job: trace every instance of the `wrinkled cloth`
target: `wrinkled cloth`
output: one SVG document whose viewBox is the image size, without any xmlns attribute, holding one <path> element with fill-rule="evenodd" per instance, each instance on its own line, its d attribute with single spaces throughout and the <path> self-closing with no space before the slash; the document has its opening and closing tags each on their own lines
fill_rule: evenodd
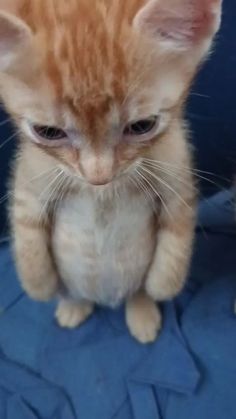
<svg viewBox="0 0 236 419">
<path fill-rule="evenodd" d="M 236 385 L 236 318 L 234 314 L 234 302 L 236 295 L 236 229 L 231 191 L 226 191 L 202 202 L 199 207 L 199 220 L 196 232 L 195 250 L 188 282 L 184 291 L 175 301 L 162 306 L 164 322 L 162 331 L 157 341 L 149 345 L 141 345 L 130 336 L 125 323 L 123 306 L 117 310 L 97 308 L 92 316 L 80 328 L 73 330 L 64 330 L 58 327 L 54 319 L 55 302 L 44 304 L 31 301 L 21 290 L 8 244 L 3 244 L 0 249 L 0 419 L 177 419 L 236 419 L 235 393 Z"/>
</svg>

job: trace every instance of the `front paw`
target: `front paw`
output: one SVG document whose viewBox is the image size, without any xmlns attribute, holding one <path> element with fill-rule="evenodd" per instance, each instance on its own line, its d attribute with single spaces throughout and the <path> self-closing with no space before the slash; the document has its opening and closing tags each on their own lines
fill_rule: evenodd
<svg viewBox="0 0 236 419">
<path fill-rule="evenodd" d="M 145 313 L 135 314 L 133 313 L 127 316 L 127 324 L 129 328 L 131 335 L 141 343 L 144 344 L 151 343 L 155 341 L 161 328 L 161 316 L 157 309 L 153 308 Z"/>
<path fill-rule="evenodd" d="M 141 343 L 145 344 L 149 343 L 154 342 L 158 335 L 160 331 L 161 327 L 161 314 L 158 308 L 154 302 L 149 297 L 144 294 L 140 294 L 135 296 L 129 300 L 126 304 L 126 319 L 127 325 L 132 336 L 136 339 Z"/>
<path fill-rule="evenodd" d="M 181 291 L 184 285 L 184 281 L 183 278 L 180 278 L 173 274 L 172 278 L 165 277 L 160 273 L 156 272 L 150 272 L 146 280 L 145 289 L 148 295 L 153 299 L 160 302 L 170 300 L 177 296 Z"/>
<path fill-rule="evenodd" d="M 60 301 L 55 314 L 58 324 L 62 327 L 71 329 L 79 326 L 92 314 L 93 310 L 93 304 L 89 303 L 80 303 L 70 300 L 61 299 Z"/>
<path fill-rule="evenodd" d="M 49 278 L 45 278 L 44 280 L 36 281 L 35 279 L 31 281 L 23 282 L 22 284 L 23 288 L 29 297 L 37 301 L 47 302 L 54 298 L 56 295 L 59 289 L 59 282 L 57 278 L 58 277 L 53 277 Z"/>
</svg>

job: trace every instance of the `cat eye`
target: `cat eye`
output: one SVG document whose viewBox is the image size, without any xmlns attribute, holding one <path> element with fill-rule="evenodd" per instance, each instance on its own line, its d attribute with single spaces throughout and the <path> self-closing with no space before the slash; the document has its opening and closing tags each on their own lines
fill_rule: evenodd
<svg viewBox="0 0 236 419">
<path fill-rule="evenodd" d="M 152 131 L 156 128 L 158 121 L 158 116 L 152 116 L 152 117 L 134 122 L 131 123 L 126 126 L 124 130 L 124 135 L 129 136 L 142 136 Z"/>
<path fill-rule="evenodd" d="M 34 125 L 33 128 L 34 131 L 37 135 L 38 136 L 45 140 L 52 141 L 56 141 L 64 139 L 68 136 L 67 135 L 63 130 L 56 127 L 44 126 Z"/>
</svg>

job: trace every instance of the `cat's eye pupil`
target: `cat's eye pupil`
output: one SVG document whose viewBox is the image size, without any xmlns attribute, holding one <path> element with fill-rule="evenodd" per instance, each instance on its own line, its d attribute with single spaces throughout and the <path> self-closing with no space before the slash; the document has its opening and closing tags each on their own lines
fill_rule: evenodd
<svg viewBox="0 0 236 419">
<path fill-rule="evenodd" d="M 60 140 L 66 137 L 66 133 L 61 129 L 54 127 L 46 126 L 42 126 L 34 125 L 34 130 L 38 136 L 39 136 L 44 139 L 53 141 L 54 140 Z"/>
<path fill-rule="evenodd" d="M 130 124 L 125 127 L 124 134 L 127 135 L 143 135 L 149 132 L 155 127 L 157 120 L 157 118 L 156 117 L 152 117 L 152 118 L 140 120 Z"/>
</svg>

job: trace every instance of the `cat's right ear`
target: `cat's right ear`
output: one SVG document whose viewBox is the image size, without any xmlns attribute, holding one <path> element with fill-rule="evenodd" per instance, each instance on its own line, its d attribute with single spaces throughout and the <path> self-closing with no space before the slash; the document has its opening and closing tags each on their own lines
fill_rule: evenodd
<svg viewBox="0 0 236 419">
<path fill-rule="evenodd" d="M 11 14 L 1 11 L 0 14 L 0 72 L 4 72 L 10 70 L 14 65 L 20 57 L 23 51 L 30 47 L 32 40 L 32 32 L 30 28 L 21 20 L 15 16 Z"/>
<path fill-rule="evenodd" d="M 0 10 L 6 12 L 10 13 L 17 14 L 18 11 L 22 4 L 22 0 L 0 0 Z"/>
<path fill-rule="evenodd" d="M 222 0 L 148 0 L 135 16 L 133 24 L 136 29 L 157 41 L 164 52 L 166 51 L 172 53 L 186 55 L 196 62 L 203 58 L 209 49 L 213 38 L 219 28 L 221 19 L 221 14 Z"/>
</svg>

